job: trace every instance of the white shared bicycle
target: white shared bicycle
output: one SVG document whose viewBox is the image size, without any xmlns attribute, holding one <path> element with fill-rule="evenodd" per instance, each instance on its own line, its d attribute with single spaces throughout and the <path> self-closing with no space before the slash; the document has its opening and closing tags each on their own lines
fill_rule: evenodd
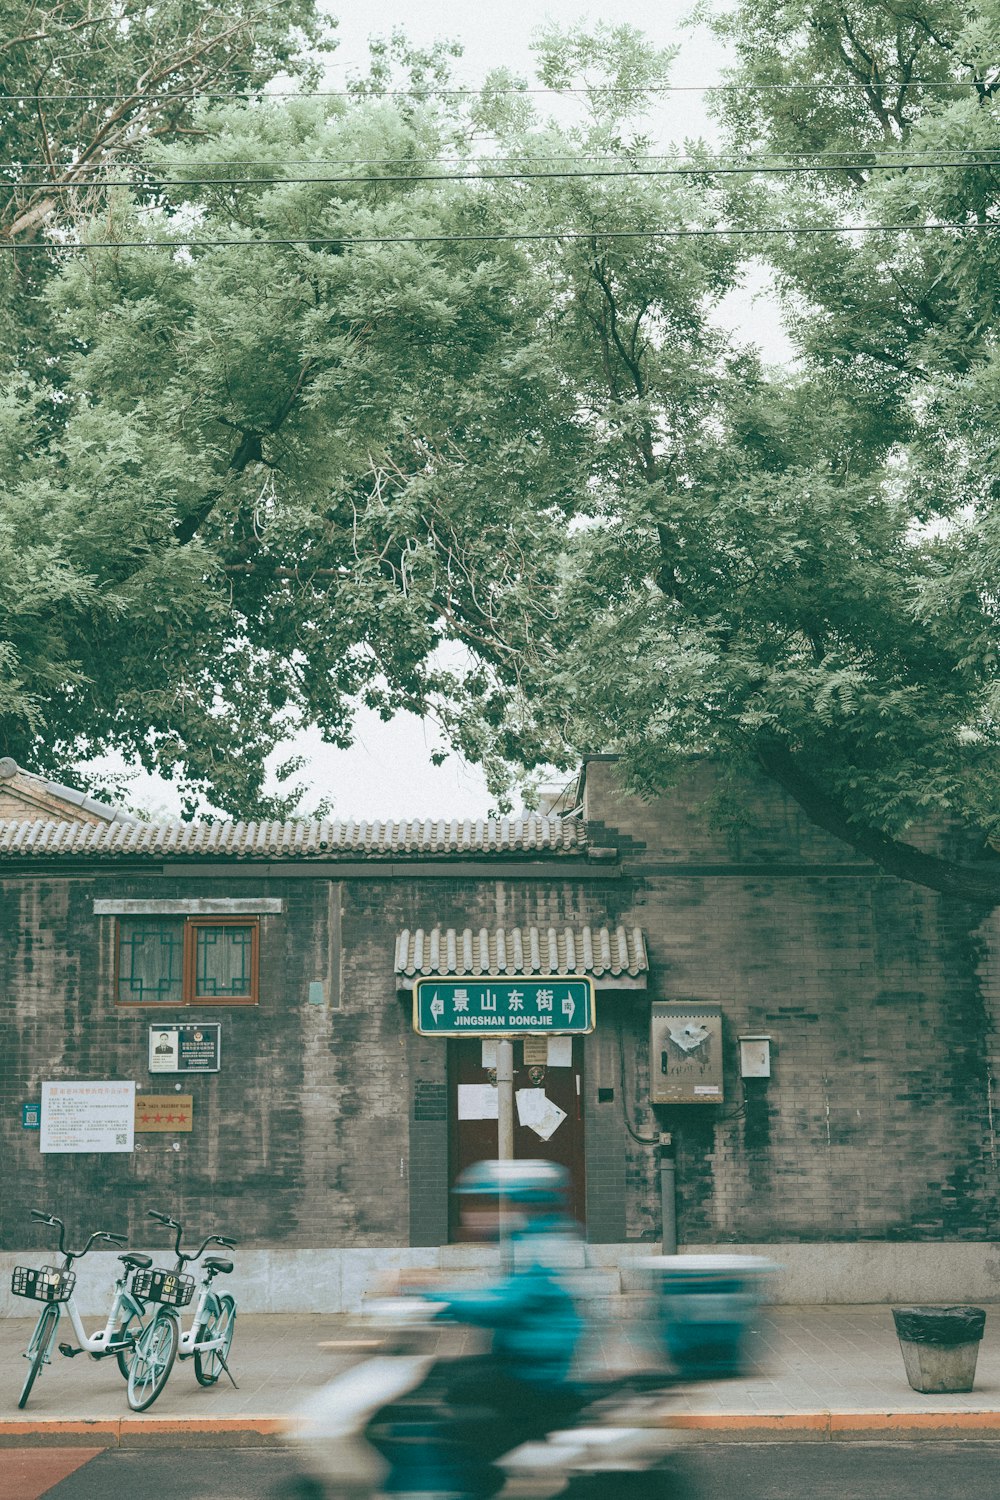
<svg viewBox="0 0 1000 1500">
<path fill-rule="evenodd" d="M 151 1210 L 148 1216 L 176 1230 L 174 1252 L 177 1259 L 172 1270 L 148 1269 L 138 1272 L 133 1289 L 139 1298 L 160 1304 L 137 1340 L 128 1377 L 128 1403 L 133 1411 L 145 1411 L 157 1398 L 167 1383 L 175 1358 L 193 1358 L 196 1380 L 203 1386 L 215 1385 L 224 1369 L 231 1383 L 236 1386 L 227 1362 L 235 1327 L 236 1303 L 231 1294 L 212 1291 L 213 1277 L 233 1271 L 233 1261 L 210 1257 L 203 1262 L 204 1275 L 189 1328 L 181 1332 L 179 1311 L 193 1300 L 194 1278 L 184 1272 L 185 1264 L 199 1260 L 210 1243 L 235 1248 L 236 1241 L 219 1235 L 208 1236 L 196 1252 L 181 1251 L 183 1228 L 176 1220 Z"/>
<path fill-rule="evenodd" d="M 124 1271 L 116 1281 L 114 1296 L 104 1327 L 90 1336 L 86 1332 L 74 1299 L 76 1275 L 71 1267 L 99 1241 L 121 1246 L 127 1245 L 127 1236 L 104 1231 L 93 1233 L 82 1250 L 74 1251 L 66 1249 L 64 1221 L 37 1210 L 31 1210 L 31 1218 L 59 1229 L 59 1254 L 63 1257 L 62 1266 L 15 1267 L 12 1276 L 13 1294 L 43 1302 L 25 1357 L 30 1362 L 18 1405 L 24 1409 L 36 1380 L 44 1365 L 50 1363 L 57 1330 L 63 1310 L 68 1315 L 77 1344 L 59 1344 L 59 1352 L 67 1358 L 86 1352 L 96 1361 L 115 1355 L 121 1373 L 128 1378 L 135 1345 L 146 1321 L 146 1309 L 142 1300 L 125 1286 L 132 1272 L 142 1272 L 152 1264 L 150 1257 L 129 1252 L 119 1256 Z"/>
</svg>

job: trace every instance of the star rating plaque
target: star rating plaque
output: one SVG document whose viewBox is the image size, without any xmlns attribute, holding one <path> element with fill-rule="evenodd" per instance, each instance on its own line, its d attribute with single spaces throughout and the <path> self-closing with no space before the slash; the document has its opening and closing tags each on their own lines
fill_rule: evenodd
<svg viewBox="0 0 1000 1500">
<path fill-rule="evenodd" d="M 137 1094 L 135 1100 L 135 1132 L 190 1132 L 193 1128 L 193 1095 L 171 1094 L 162 1096 Z"/>
</svg>

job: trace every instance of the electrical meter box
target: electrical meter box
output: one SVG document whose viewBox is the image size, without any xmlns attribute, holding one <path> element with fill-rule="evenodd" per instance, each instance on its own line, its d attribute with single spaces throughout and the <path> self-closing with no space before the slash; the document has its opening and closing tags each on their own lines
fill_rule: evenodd
<svg viewBox="0 0 1000 1500">
<path fill-rule="evenodd" d="M 711 1104 L 723 1102 L 722 1011 L 712 1005 L 679 1002 L 652 1002 L 650 1050 L 651 1101 L 655 1104 Z"/>
</svg>

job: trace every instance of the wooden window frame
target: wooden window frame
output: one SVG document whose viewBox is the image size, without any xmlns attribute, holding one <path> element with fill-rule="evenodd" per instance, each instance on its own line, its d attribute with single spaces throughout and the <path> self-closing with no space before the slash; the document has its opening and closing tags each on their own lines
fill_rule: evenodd
<svg viewBox="0 0 1000 1500">
<path fill-rule="evenodd" d="M 212 915 L 184 916 L 183 921 L 182 990 L 180 1000 L 164 1001 L 120 998 L 120 983 L 121 921 L 131 919 L 128 915 L 115 917 L 114 948 L 114 994 L 116 1006 L 154 1010 L 163 1010 L 181 1006 L 259 1006 L 260 954 L 260 918 L 256 915 Z M 200 928 L 234 926 L 251 928 L 250 977 L 250 994 L 246 996 L 200 996 L 196 994 L 197 974 L 197 933 Z M 164 914 L 163 920 L 169 920 L 172 914 Z M 146 920 L 157 921 L 156 915 Z"/>
<path fill-rule="evenodd" d="M 255 917 L 232 915 L 208 915 L 188 917 L 185 922 L 183 964 L 183 992 L 185 1005 L 257 1005 L 259 994 L 259 919 Z M 250 993 L 246 996 L 198 996 L 197 991 L 197 934 L 200 929 L 218 927 L 251 927 L 250 976 Z"/>
</svg>

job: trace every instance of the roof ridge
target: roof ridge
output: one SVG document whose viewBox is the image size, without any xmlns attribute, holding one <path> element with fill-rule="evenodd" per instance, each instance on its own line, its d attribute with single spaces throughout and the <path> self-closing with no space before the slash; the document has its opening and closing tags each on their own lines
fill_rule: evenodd
<svg viewBox="0 0 1000 1500">
<path fill-rule="evenodd" d="M 111 821 L 97 824 L 67 817 L 0 818 L 0 855 L 69 856 L 161 855 L 173 853 L 238 858 L 332 858 L 339 855 L 398 856 L 421 854 L 456 855 L 498 852 L 563 855 L 587 848 L 586 829 L 557 815 L 531 813 L 519 818 L 382 820 L 334 819 L 243 820 L 229 819 L 202 819 L 185 822 L 178 819 Z"/>
</svg>

